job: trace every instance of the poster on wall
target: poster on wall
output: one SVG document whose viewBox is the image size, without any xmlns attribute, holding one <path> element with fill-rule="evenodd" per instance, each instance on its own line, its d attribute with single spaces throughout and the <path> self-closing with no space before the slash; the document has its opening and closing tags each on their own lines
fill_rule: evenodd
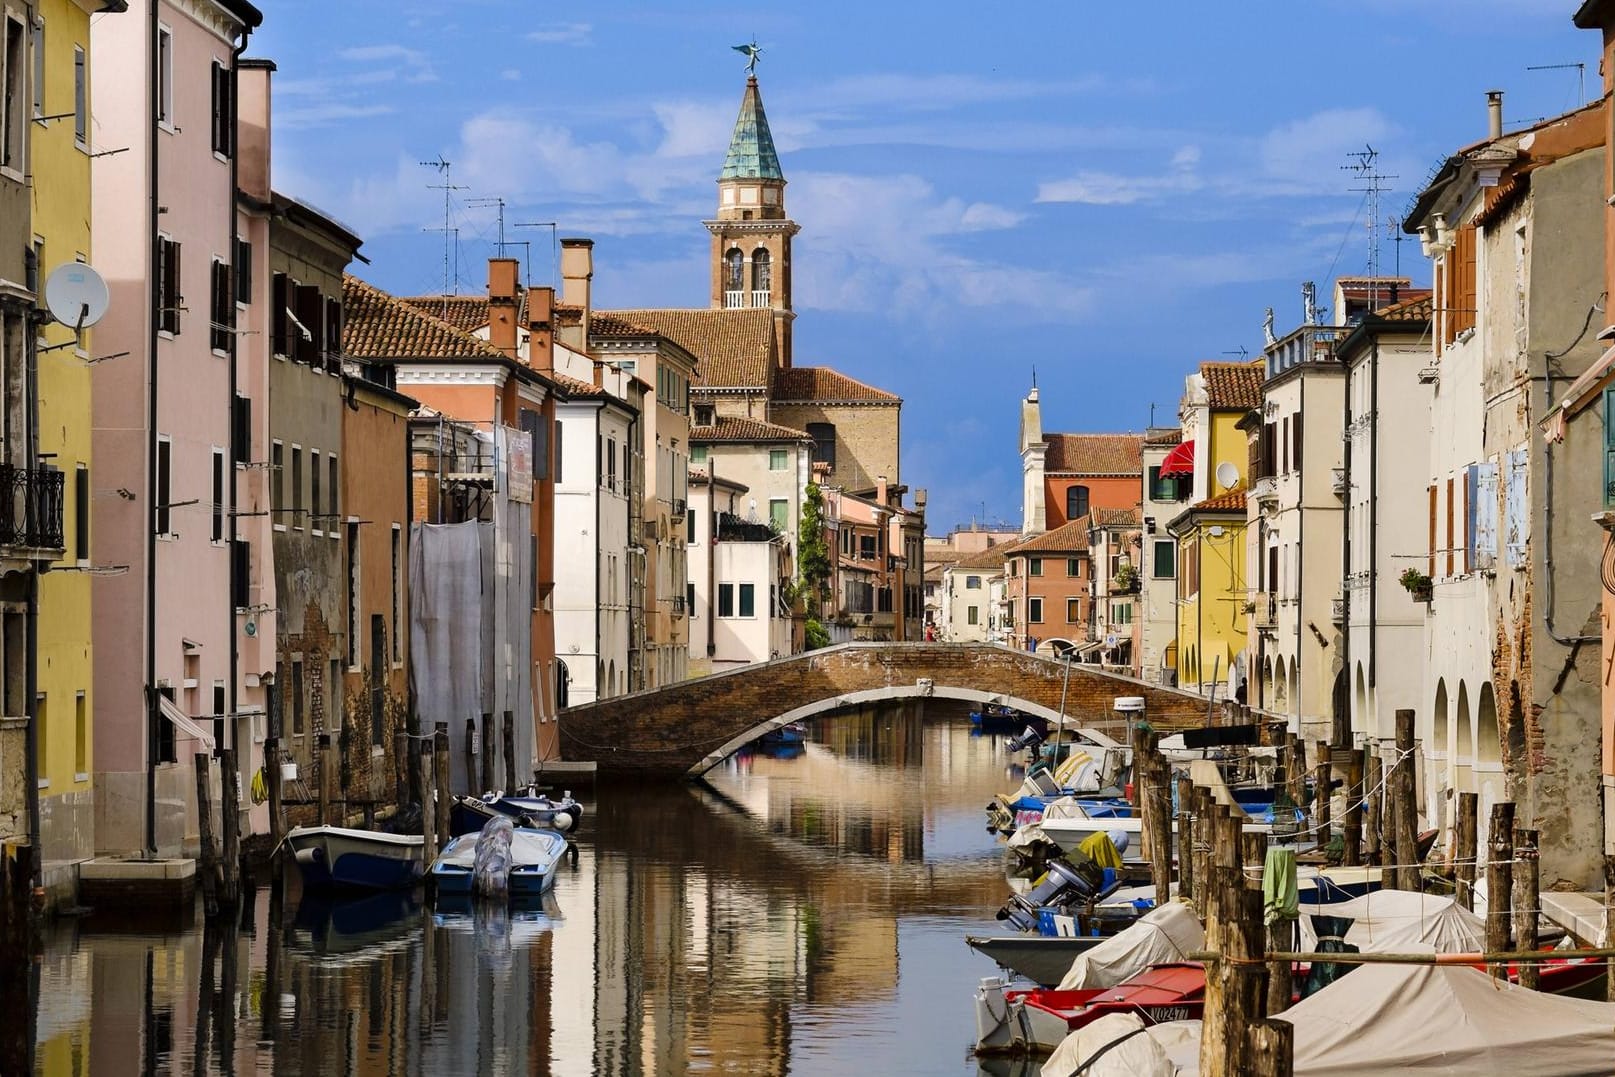
<svg viewBox="0 0 1615 1077">
<path fill-rule="evenodd" d="M 505 448 L 507 488 L 509 498 L 513 501 L 528 503 L 532 502 L 533 480 L 533 443 L 531 434 L 518 428 L 500 425 L 500 439 Z"/>
</svg>

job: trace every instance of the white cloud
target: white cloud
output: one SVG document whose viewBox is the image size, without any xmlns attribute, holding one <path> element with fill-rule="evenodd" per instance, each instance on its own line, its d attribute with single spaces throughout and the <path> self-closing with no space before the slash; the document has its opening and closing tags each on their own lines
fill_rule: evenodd
<svg viewBox="0 0 1615 1077">
<path fill-rule="evenodd" d="M 507 81 L 521 81 L 522 75 L 518 69 L 508 68 L 500 71 L 500 79 Z"/>
<path fill-rule="evenodd" d="M 1040 183 L 1035 201 L 1042 203 L 1074 203 L 1094 205 L 1130 205 L 1141 201 L 1194 191 L 1203 187 L 1203 181 L 1197 171 L 1201 158 L 1199 146 L 1190 145 L 1181 148 L 1173 154 L 1168 172 L 1154 176 L 1129 176 L 1108 172 L 1084 170 L 1066 179 Z"/>
<path fill-rule="evenodd" d="M 1347 184 L 1342 183 L 1340 168 L 1348 160 L 1346 155 L 1376 143 L 1383 147 L 1397 132 L 1395 125 L 1375 108 L 1335 108 L 1321 111 L 1274 128 L 1260 139 L 1256 159 L 1260 175 L 1274 193 L 1339 193 Z"/>
<path fill-rule="evenodd" d="M 429 56 L 425 52 L 397 44 L 375 44 L 345 48 L 338 51 L 337 58 L 360 64 L 388 64 L 393 66 L 351 77 L 350 81 L 388 81 L 401 75 L 406 81 L 418 83 L 436 81 L 438 77 Z"/>
<path fill-rule="evenodd" d="M 529 41 L 542 44 L 584 45 L 590 42 L 593 25 L 585 23 L 560 23 L 529 32 L 526 36 Z"/>
<path fill-rule="evenodd" d="M 359 105 L 329 101 L 299 106 L 286 106 L 276 111 L 274 119 L 277 128 L 292 130 L 325 127 L 346 121 L 368 118 L 393 113 L 394 107 L 385 104 Z"/>
</svg>

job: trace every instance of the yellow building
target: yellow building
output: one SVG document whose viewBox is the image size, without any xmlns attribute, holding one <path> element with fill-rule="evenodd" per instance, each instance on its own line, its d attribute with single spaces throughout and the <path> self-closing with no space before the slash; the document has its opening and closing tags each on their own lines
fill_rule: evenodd
<svg viewBox="0 0 1615 1077">
<path fill-rule="evenodd" d="M 1168 530 L 1178 544 L 1175 662 L 1180 687 L 1229 695 L 1246 680 L 1247 630 L 1251 592 L 1247 585 L 1246 492 L 1248 487 L 1249 439 L 1240 422 L 1262 403 L 1262 361 L 1247 363 L 1207 362 L 1188 378 L 1180 410 L 1184 440 L 1163 463 L 1161 474 L 1180 473 L 1193 479 L 1191 506 L 1168 523 Z"/>
<path fill-rule="evenodd" d="M 93 496 L 91 461 L 91 333 L 87 329 L 75 346 L 73 329 L 50 320 L 41 326 L 38 367 L 39 403 L 39 450 L 45 463 L 62 471 L 64 555 L 40 576 L 36 672 L 38 693 L 40 830 L 46 885 L 53 901 L 70 894 L 76 863 L 94 853 L 93 750 L 93 697 L 89 513 Z M 68 262 L 91 262 L 91 153 L 106 148 L 97 144 L 90 114 L 90 22 L 92 14 L 110 18 L 118 7 L 103 0 L 38 0 L 32 42 L 42 80 L 33 90 L 30 152 L 33 241 L 41 292 L 51 271 Z"/>
</svg>

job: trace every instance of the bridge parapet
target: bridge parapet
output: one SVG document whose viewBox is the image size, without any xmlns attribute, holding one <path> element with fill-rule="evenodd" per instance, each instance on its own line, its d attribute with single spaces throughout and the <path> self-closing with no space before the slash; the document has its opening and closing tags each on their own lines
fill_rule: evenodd
<svg viewBox="0 0 1615 1077">
<path fill-rule="evenodd" d="M 699 774 L 768 729 L 836 709 L 878 701 L 930 697 L 1006 704 L 1051 718 L 1058 717 L 1066 666 L 1058 660 L 997 645 L 979 644 L 859 642 L 843 644 L 567 709 L 559 717 L 563 758 L 595 761 L 600 771 L 671 777 Z M 1066 700 L 1066 718 L 1072 725 L 1091 725 L 1109 716 L 1115 696 L 1143 696 L 1149 723 L 1163 730 L 1202 724 L 1207 711 L 1206 697 L 1073 663 Z"/>
</svg>

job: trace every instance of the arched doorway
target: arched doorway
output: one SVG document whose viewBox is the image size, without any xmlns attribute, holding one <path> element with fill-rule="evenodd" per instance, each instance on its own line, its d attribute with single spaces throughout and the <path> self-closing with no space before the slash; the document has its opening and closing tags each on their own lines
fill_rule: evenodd
<svg viewBox="0 0 1615 1077">
<path fill-rule="evenodd" d="M 1475 747 L 1473 729 L 1469 709 L 1467 686 L 1460 683 L 1457 711 L 1453 719 L 1455 751 L 1453 788 L 1459 792 L 1476 792 L 1473 774 L 1475 759 Z"/>
<path fill-rule="evenodd" d="M 1373 726 L 1368 710 L 1368 702 L 1365 673 L 1362 664 L 1356 664 L 1351 728 L 1353 732 L 1372 736 Z"/>
</svg>

